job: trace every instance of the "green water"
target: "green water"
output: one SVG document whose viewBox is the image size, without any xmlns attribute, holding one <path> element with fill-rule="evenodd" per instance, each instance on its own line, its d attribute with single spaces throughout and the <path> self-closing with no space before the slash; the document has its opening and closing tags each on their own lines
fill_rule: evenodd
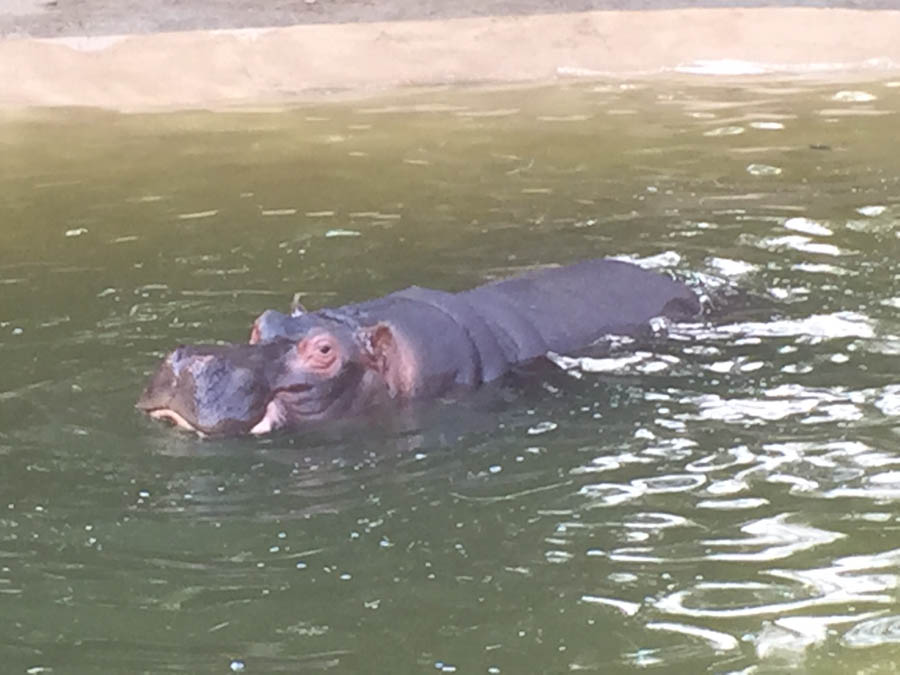
<svg viewBox="0 0 900 675">
<path fill-rule="evenodd" d="M 7 113 L 0 123 L 0 661 L 9 673 L 211 672 L 472 673 L 888 673 L 900 668 L 900 162 L 897 139 L 900 87 L 885 81 L 855 86 L 764 82 L 728 86 L 591 84 L 500 91 L 436 90 L 371 101 L 327 104 L 287 111 L 121 115 L 92 112 Z M 352 427 L 303 436 L 204 442 L 143 418 L 131 407 L 158 359 L 179 342 L 245 341 L 252 319 L 267 307 L 286 308 L 297 291 L 310 308 L 356 301 L 413 284 L 456 290 L 535 265 L 623 255 L 709 287 L 727 283 L 769 300 L 772 310 L 715 324 L 672 327 L 670 339 L 614 352 L 615 361 L 583 360 L 565 372 L 542 372 L 498 394 L 426 410 L 415 427 Z"/>
</svg>

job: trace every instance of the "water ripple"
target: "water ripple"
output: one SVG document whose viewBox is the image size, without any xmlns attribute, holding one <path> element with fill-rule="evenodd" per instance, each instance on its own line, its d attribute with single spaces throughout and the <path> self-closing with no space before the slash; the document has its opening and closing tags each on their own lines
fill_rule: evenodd
<svg viewBox="0 0 900 675">
<path fill-rule="evenodd" d="M 900 615 L 891 615 L 868 620 L 859 623 L 845 633 L 842 638 L 843 644 L 849 647 L 856 648 L 870 647 L 879 645 L 900 643 Z"/>
<path fill-rule="evenodd" d="M 580 601 L 593 604 L 610 606 L 617 609 L 627 616 L 635 616 L 641 608 L 641 604 L 618 599 L 591 595 L 583 595 Z"/>
<path fill-rule="evenodd" d="M 683 474 L 681 475 L 671 475 L 648 478 L 636 479 L 632 481 L 632 485 L 638 488 L 645 494 L 657 494 L 687 492 L 695 489 L 703 485 L 706 481 L 706 477 L 701 474 Z"/>
<path fill-rule="evenodd" d="M 873 338 L 876 334 L 876 324 L 871 318 L 864 314 L 852 311 L 841 311 L 828 314 L 816 314 L 796 319 L 777 319 L 765 322 L 746 322 L 708 327 L 699 325 L 693 326 L 678 326 L 678 333 L 704 339 L 732 340 L 737 337 L 803 337 L 829 339 L 837 339 L 850 337 Z"/>
<path fill-rule="evenodd" d="M 636 487 L 610 483 L 600 483 L 596 484 L 585 485 L 580 488 L 579 494 L 586 497 L 588 501 L 588 508 L 608 507 L 618 505 L 636 499 L 643 494 L 643 490 Z"/>
<path fill-rule="evenodd" d="M 716 652 L 721 652 L 737 650 L 739 646 L 738 640 L 729 634 L 719 631 L 692 626 L 685 624 L 666 622 L 651 622 L 645 625 L 648 630 L 659 630 L 677 633 L 699 638 L 708 642 Z"/>
<path fill-rule="evenodd" d="M 751 522 L 741 527 L 739 531 L 750 536 L 742 538 L 704 540 L 702 544 L 715 548 L 740 548 L 745 550 L 737 552 L 710 553 L 706 558 L 710 560 L 749 561 L 770 561 L 789 557 L 797 552 L 828 544 L 843 538 L 844 534 L 824 530 L 807 525 L 788 522 L 789 514 L 780 515 Z M 751 551 L 751 547 L 760 549 Z"/>
</svg>

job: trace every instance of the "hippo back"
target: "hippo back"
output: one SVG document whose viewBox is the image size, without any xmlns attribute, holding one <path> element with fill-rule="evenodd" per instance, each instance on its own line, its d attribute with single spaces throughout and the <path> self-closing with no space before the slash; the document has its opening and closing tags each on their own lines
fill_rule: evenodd
<svg viewBox="0 0 900 675">
<path fill-rule="evenodd" d="M 516 362 L 535 357 L 549 350 L 563 352 L 584 347 L 605 334 L 636 335 L 646 330 L 650 320 L 661 315 L 678 321 L 696 317 L 701 309 L 697 295 L 684 284 L 661 274 L 621 261 L 604 259 L 585 261 L 572 266 L 549 269 L 486 285 L 458 294 L 479 314 L 489 318 L 499 331 L 514 336 L 521 335 Z"/>
</svg>

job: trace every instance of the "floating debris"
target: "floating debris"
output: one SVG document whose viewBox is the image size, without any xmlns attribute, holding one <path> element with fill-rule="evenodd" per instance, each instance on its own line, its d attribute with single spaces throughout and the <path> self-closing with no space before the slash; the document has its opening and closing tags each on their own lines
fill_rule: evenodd
<svg viewBox="0 0 900 675">
<path fill-rule="evenodd" d="M 347 215 L 351 218 L 371 218 L 381 220 L 397 220 L 401 218 L 401 214 L 391 213 L 384 213 L 373 211 L 365 211 L 361 212 L 352 212 Z"/>
<path fill-rule="evenodd" d="M 840 102 L 869 102 L 877 100 L 877 96 L 864 91 L 854 90 L 843 90 L 836 93 L 832 96 L 832 100 Z"/>
<path fill-rule="evenodd" d="M 757 122 L 752 122 L 750 125 L 752 128 L 760 130 L 782 130 L 786 127 L 781 122 L 765 121 L 759 121 Z"/>
<path fill-rule="evenodd" d="M 749 174 L 756 176 L 770 176 L 779 175 L 783 172 L 781 168 L 775 166 L 757 163 L 749 164 L 746 169 Z"/>
<path fill-rule="evenodd" d="M 462 111 L 454 113 L 458 116 L 463 117 L 470 117 L 474 118 L 483 117 L 500 117 L 518 114 L 520 110 L 519 108 L 507 108 L 503 109 L 498 109 L 478 111 Z"/>
<path fill-rule="evenodd" d="M 591 119 L 591 115 L 577 114 L 570 115 L 553 115 L 537 116 L 538 121 L 560 122 L 585 121 Z"/>
<path fill-rule="evenodd" d="M 720 127 L 704 132 L 704 136 L 714 137 L 719 136 L 729 136 L 742 134 L 745 130 L 744 127 L 738 126 L 726 126 L 724 127 Z"/>
<path fill-rule="evenodd" d="M 859 214 L 870 217 L 876 217 L 882 215 L 887 209 L 887 207 L 882 205 L 871 205 L 869 206 L 864 206 L 857 209 L 856 210 Z"/>
<path fill-rule="evenodd" d="M 297 209 L 293 208 L 285 208 L 281 209 L 265 209 L 261 210 L 261 216 L 279 216 L 294 215 L 297 213 Z"/>
<path fill-rule="evenodd" d="M 813 220 L 802 217 L 795 217 L 787 220 L 784 224 L 785 228 L 805 233 L 805 234 L 821 236 L 831 236 L 834 232 L 830 229 Z"/>
<path fill-rule="evenodd" d="M 216 215 L 220 212 L 216 209 L 211 210 L 187 213 L 179 214 L 177 216 L 179 220 L 187 220 L 208 218 Z"/>
<path fill-rule="evenodd" d="M 537 424 L 529 428 L 526 432 L 530 435 L 537 435 L 549 432 L 554 430 L 558 427 L 557 423 L 550 421 L 545 421 Z"/>
</svg>

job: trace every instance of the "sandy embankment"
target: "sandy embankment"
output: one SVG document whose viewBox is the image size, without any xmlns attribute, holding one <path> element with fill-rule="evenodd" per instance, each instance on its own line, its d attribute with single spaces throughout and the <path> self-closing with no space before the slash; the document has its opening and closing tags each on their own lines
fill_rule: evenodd
<svg viewBox="0 0 900 675">
<path fill-rule="evenodd" d="M 0 106 L 94 106 L 129 110 L 206 107 L 297 101 L 321 96 L 323 92 L 372 92 L 392 87 L 454 82 L 477 83 L 542 82 L 564 77 L 650 77 L 665 74 L 730 70 L 735 74 L 782 72 L 847 77 L 874 77 L 900 71 L 900 11 L 791 8 L 679 9 L 652 11 L 598 11 L 562 14 L 375 23 L 301 25 L 284 27 L 89 37 L 0 39 Z"/>
</svg>

